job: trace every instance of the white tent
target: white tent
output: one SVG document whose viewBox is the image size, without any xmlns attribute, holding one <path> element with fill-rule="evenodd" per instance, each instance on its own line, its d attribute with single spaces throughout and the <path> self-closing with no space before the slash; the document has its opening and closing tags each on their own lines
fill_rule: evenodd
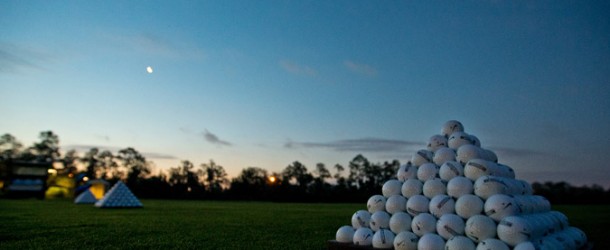
<svg viewBox="0 0 610 250">
<path fill-rule="evenodd" d="M 143 207 L 142 203 L 135 196 L 127 186 L 123 182 L 119 181 L 104 195 L 104 197 L 95 203 L 95 207 L 106 208 L 132 208 Z"/>
<path fill-rule="evenodd" d="M 97 200 L 93 194 L 88 188 L 87 190 L 83 192 L 76 197 L 74 201 L 75 204 L 94 204 Z"/>
</svg>

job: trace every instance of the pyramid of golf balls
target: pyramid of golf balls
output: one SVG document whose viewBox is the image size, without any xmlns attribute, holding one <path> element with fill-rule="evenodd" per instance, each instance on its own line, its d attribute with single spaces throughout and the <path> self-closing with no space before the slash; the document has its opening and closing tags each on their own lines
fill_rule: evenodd
<svg viewBox="0 0 610 250">
<path fill-rule="evenodd" d="M 452 120 L 445 123 L 441 130 L 441 134 L 430 137 L 426 148 L 416 152 L 407 164 L 400 166 L 395 179 L 385 182 L 382 188 L 382 194 L 374 195 L 367 200 L 367 210 L 356 211 L 351 218 L 351 224 L 340 227 L 336 233 L 336 241 L 381 249 L 409 250 L 414 249 L 439 250 L 470 249 L 474 250 L 493 249 L 501 250 L 568 249 L 580 249 L 586 246 L 587 238 L 583 231 L 569 225 L 567 217 L 560 212 L 551 210 L 551 204 L 543 196 L 533 195 L 531 185 L 523 180 L 515 179 L 515 174 L 512 168 L 498 162 L 496 154 L 490 150 L 483 148 L 478 138 L 464 131 L 464 126 L 458 121 Z"/>
</svg>

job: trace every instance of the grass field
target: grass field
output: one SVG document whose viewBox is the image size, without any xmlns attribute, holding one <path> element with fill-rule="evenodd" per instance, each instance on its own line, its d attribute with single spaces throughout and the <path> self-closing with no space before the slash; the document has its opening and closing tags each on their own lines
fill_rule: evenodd
<svg viewBox="0 0 610 250">
<path fill-rule="evenodd" d="M 145 209 L 99 209 L 89 205 L 77 205 L 65 200 L 42 201 L 36 200 L 0 200 L 0 249 L 74 249 L 78 248 L 97 249 L 143 249 L 320 249 L 326 248 L 326 241 L 334 238 L 336 230 L 342 225 L 349 224 L 351 216 L 356 210 L 365 208 L 363 204 L 300 204 L 249 202 L 183 201 L 144 200 Z M 610 245 L 605 237 L 605 227 L 610 223 L 610 206 L 554 206 L 554 210 L 564 212 L 569 218 L 571 224 L 584 230 L 595 245 L 595 249 L 609 249 Z"/>
</svg>

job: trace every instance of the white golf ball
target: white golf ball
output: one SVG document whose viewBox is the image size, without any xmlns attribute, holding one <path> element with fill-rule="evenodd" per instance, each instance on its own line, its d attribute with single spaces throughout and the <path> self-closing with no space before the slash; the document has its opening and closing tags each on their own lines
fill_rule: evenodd
<svg viewBox="0 0 610 250">
<path fill-rule="evenodd" d="M 441 147 L 443 148 L 439 148 L 434 152 L 433 161 L 436 165 L 442 165 L 446 162 L 451 161 L 455 161 L 456 159 L 456 153 L 453 149 L 445 147 Z"/>
<path fill-rule="evenodd" d="M 446 243 L 445 246 L 445 250 L 475 250 L 476 247 L 474 242 L 472 240 L 465 236 L 458 235 L 458 236 L 451 237 Z"/>
<path fill-rule="evenodd" d="M 454 213 L 455 211 L 455 202 L 452 198 L 447 195 L 441 194 L 435 196 L 430 200 L 429 207 L 429 212 L 437 218 L 440 218 L 442 215 L 447 214 Z"/>
<path fill-rule="evenodd" d="M 491 196 L 497 194 L 509 194 L 508 186 L 505 181 L 504 178 L 492 176 L 482 176 L 476 180 L 474 184 L 474 194 L 486 200 Z"/>
<path fill-rule="evenodd" d="M 371 216 L 370 212 L 369 212 L 365 210 L 359 210 L 353 214 L 352 219 L 351 217 L 352 227 L 353 227 L 357 229 L 362 227 L 366 227 L 368 228 L 370 224 L 370 220 Z"/>
<path fill-rule="evenodd" d="M 475 215 L 478 215 L 482 213 L 484 207 L 484 203 L 482 199 L 475 195 L 470 194 L 466 194 L 457 199 L 455 206 L 456 214 L 465 219 L 467 219 Z"/>
<path fill-rule="evenodd" d="M 406 205 L 407 199 L 401 195 L 392 195 L 387 199 L 385 207 L 386 211 L 391 214 L 394 214 L 398 212 L 402 212 L 406 211 Z"/>
<path fill-rule="evenodd" d="M 510 250 L 510 249 L 505 243 L 500 240 L 493 238 L 489 238 L 480 242 L 477 247 L 476 250 Z"/>
<path fill-rule="evenodd" d="M 428 150 L 423 150 L 423 149 L 418 151 L 412 156 L 411 161 L 411 163 L 415 166 L 419 166 L 425 163 L 428 163 L 433 162 L 433 152 Z"/>
<path fill-rule="evenodd" d="M 496 223 L 490 218 L 486 216 L 482 215 L 475 215 L 471 217 L 466 221 L 465 231 L 467 236 L 471 239 L 477 243 L 489 238 L 494 238 L 496 235 Z"/>
<path fill-rule="evenodd" d="M 527 220 L 522 217 L 518 216 L 508 216 L 501 220 L 497 227 L 497 233 L 499 239 L 505 242 L 512 247 L 513 247 L 522 242 L 532 240 L 532 230 Z"/>
<path fill-rule="evenodd" d="M 417 174 L 417 178 L 422 181 L 426 181 L 433 178 L 437 177 L 437 176 L 439 172 L 439 167 L 433 163 L 425 163 L 418 167 Z"/>
<path fill-rule="evenodd" d="M 448 141 L 448 147 L 457 150 L 460 146 L 468 144 L 473 144 L 470 137 L 467 133 L 463 132 L 454 132 L 449 136 Z"/>
<path fill-rule="evenodd" d="M 393 246 L 394 239 L 395 237 L 394 233 L 387 229 L 381 229 L 376 232 L 373 236 L 372 244 L 374 248 L 383 249 L 391 249 Z"/>
<path fill-rule="evenodd" d="M 495 194 L 488 198 L 485 202 L 484 206 L 484 210 L 485 214 L 497 222 L 501 221 L 505 217 L 515 215 L 519 212 L 519 209 L 515 202 L 513 198 L 507 195 L 501 194 Z"/>
<path fill-rule="evenodd" d="M 373 231 L 377 231 L 381 229 L 388 229 L 389 227 L 390 216 L 387 212 L 383 211 L 377 211 L 371 215 L 370 226 L 370 227 Z"/>
<path fill-rule="evenodd" d="M 464 195 L 469 194 L 473 194 L 474 190 L 474 186 L 472 181 L 469 179 L 463 176 L 457 176 L 453 178 L 447 183 L 447 194 L 452 197 L 456 199 Z"/>
<path fill-rule="evenodd" d="M 407 164 L 405 164 L 401 165 L 397 171 L 397 179 L 400 181 L 407 181 L 405 180 L 416 178 L 417 171 L 417 167 L 412 165 L 409 161 Z"/>
<path fill-rule="evenodd" d="M 464 127 L 461 122 L 454 120 L 449 120 L 451 121 L 447 121 L 443 126 L 441 130 L 441 135 L 448 137 L 455 132 L 462 132 L 464 131 Z"/>
<path fill-rule="evenodd" d="M 399 195 L 401 194 L 402 182 L 398 180 L 394 179 L 385 182 L 382 187 L 382 192 L 383 196 L 387 198 L 393 195 Z"/>
<path fill-rule="evenodd" d="M 431 198 L 437 195 L 444 194 L 446 194 L 446 184 L 439 178 L 434 178 L 424 182 L 423 189 L 423 193 L 425 197 Z"/>
<path fill-rule="evenodd" d="M 455 214 L 444 214 L 438 219 L 436 226 L 436 230 L 439 235 L 445 239 L 449 239 L 455 236 L 464 235 L 465 222 L 462 218 Z"/>
<path fill-rule="evenodd" d="M 394 249 L 397 250 L 417 250 L 417 246 L 419 238 L 417 235 L 412 232 L 408 231 L 403 231 L 401 232 L 395 236 L 394 241 Z"/>
<path fill-rule="evenodd" d="M 411 229 L 416 235 L 421 236 L 428 233 L 432 233 L 436 232 L 436 225 L 437 219 L 432 215 L 428 213 L 420 213 L 412 219 Z"/>
<path fill-rule="evenodd" d="M 370 228 L 362 227 L 356 230 L 354 234 L 353 240 L 353 244 L 355 245 L 364 246 L 369 246 L 372 244 L 373 232 Z"/>
<path fill-rule="evenodd" d="M 462 164 L 466 164 L 469 161 L 473 159 L 477 159 L 482 158 L 481 148 L 471 144 L 464 144 L 459 147 L 456 152 L 456 160 Z"/>
<path fill-rule="evenodd" d="M 352 243 L 353 241 L 353 236 L 355 232 L 355 230 L 353 227 L 349 226 L 346 225 L 339 228 L 336 233 L 336 240 L 337 242 L 346 243 Z"/>
<path fill-rule="evenodd" d="M 402 189 L 401 187 L 401 192 L 404 197 L 410 198 L 415 195 L 419 195 L 423 194 L 423 184 L 420 180 L 416 179 L 407 179 L 403 184 Z"/>
<path fill-rule="evenodd" d="M 404 212 L 397 212 L 392 215 L 389 222 L 389 226 L 391 231 L 397 234 L 404 231 L 411 231 L 411 227 L 412 217 L 408 214 Z"/>
<path fill-rule="evenodd" d="M 445 245 L 445 242 L 442 237 L 436 234 L 432 233 L 428 233 L 428 234 L 423 235 L 418 242 L 418 250 L 443 250 Z"/>
<path fill-rule="evenodd" d="M 465 177 L 466 177 L 474 181 L 475 181 L 482 176 L 489 175 L 491 174 L 491 169 L 494 168 L 495 163 L 483 160 L 484 159 L 471 159 L 471 160 L 467 162 L 464 166 L 464 173 Z"/>
<path fill-rule="evenodd" d="M 429 204 L 430 200 L 426 197 L 422 195 L 414 195 L 407 200 L 407 212 L 412 216 L 416 216 L 421 213 L 428 213 L 429 211 Z"/>
<path fill-rule="evenodd" d="M 445 136 L 439 135 L 434 135 L 429 138 L 427 146 L 427 150 L 434 152 L 438 149 L 440 148 L 447 147 L 447 139 Z"/>
<path fill-rule="evenodd" d="M 367 202 L 367 208 L 370 213 L 373 213 L 377 211 L 385 211 L 385 207 L 386 199 L 383 195 L 374 195 L 370 197 Z"/>
<path fill-rule="evenodd" d="M 441 165 L 439 172 L 439 175 L 442 180 L 448 181 L 458 176 L 462 176 L 464 175 L 463 170 L 464 172 L 463 166 L 459 163 L 455 161 L 448 161 Z"/>
</svg>

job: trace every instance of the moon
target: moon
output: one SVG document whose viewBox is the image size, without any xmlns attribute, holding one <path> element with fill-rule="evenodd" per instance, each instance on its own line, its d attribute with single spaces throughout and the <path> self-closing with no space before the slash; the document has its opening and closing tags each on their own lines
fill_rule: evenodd
<svg viewBox="0 0 610 250">
<path fill-rule="evenodd" d="M 146 69 L 147 73 L 151 74 L 152 72 L 153 74 L 153 68 L 151 66 L 147 66 Z"/>
</svg>

